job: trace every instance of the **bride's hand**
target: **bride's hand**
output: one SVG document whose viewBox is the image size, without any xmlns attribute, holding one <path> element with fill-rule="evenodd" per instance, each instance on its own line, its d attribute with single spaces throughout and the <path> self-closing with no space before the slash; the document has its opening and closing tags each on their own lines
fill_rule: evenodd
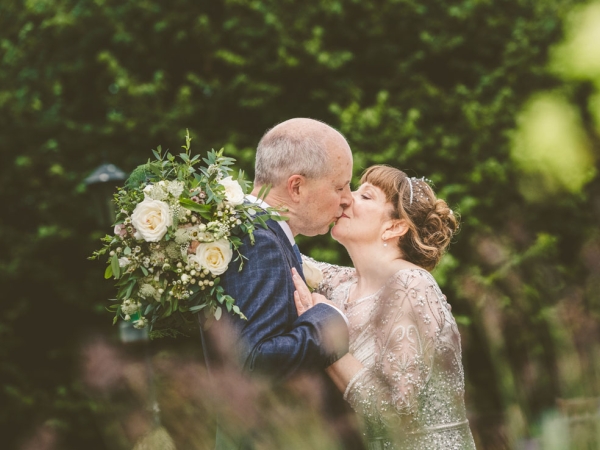
<svg viewBox="0 0 600 450">
<path fill-rule="evenodd" d="M 292 268 L 292 276 L 296 289 L 294 293 L 294 298 L 297 311 L 299 316 L 318 303 L 328 303 L 334 305 L 322 295 L 315 293 L 311 293 L 306 284 L 298 273 L 295 268 Z"/>
</svg>

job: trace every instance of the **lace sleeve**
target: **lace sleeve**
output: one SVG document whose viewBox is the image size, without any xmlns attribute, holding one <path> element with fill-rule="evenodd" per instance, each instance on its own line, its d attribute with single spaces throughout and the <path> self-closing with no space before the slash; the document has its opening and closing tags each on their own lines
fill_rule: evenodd
<svg viewBox="0 0 600 450">
<path fill-rule="evenodd" d="M 307 256 L 302 255 L 303 263 L 313 264 L 323 273 L 323 279 L 315 290 L 315 292 L 321 294 L 327 298 L 332 300 L 332 293 L 340 284 L 352 279 L 355 275 L 355 269 L 351 267 L 345 267 L 317 261 Z"/>
<path fill-rule="evenodd" d="M 372 304 L 370 319 L 375 341 L 375 357 L 371 366 L 368 365 L 355 375 L 348 385 L 344 397 L 356 411 L 367 419 L 372 425 L 385 427 L 417 412 L 420 394 L 428 382 L 432 369 L 436 339 L 443 325 L 444 318 L 441 292 L 435 282 L 427 272 L 416 270 L 398 272 L 386 285 L 379 297 Z"/>
</svg>

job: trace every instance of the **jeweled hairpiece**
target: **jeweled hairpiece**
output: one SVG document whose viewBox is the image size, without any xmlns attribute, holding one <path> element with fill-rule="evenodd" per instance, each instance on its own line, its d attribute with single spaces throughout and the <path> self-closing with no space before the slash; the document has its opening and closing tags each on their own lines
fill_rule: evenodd
<svg viewBox="0 0 600 450">
<path fill-rule="evenodd" d="M 416 183 L 416 193 L 413 189 L 413 182 L 421 181 L 425 183 L 429 187 L 428 183 L 432 183 L 431 180 L 427 179 L 424 177 L 420 178 L 412 177 L 406 177 L 409 183 L 410 189 L 410 200 L 409 204 L 412 205 L 413 199 L 417 202 L 419 196 L 424 199 L 426 198 L 424 188 L 420 185 Z"/>
</svg>

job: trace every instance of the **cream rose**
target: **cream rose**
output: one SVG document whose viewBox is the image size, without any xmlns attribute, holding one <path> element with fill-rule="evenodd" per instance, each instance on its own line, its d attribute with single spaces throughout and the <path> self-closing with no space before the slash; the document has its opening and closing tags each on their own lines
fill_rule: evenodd
<svg viewBox="0 0 600 450">
<path fill-rule="evenodd" d="M 159 242 L 166 233 L 168 227 L 172 225 L 172 218 L 168 203 L 161 201 L 147 198 L 136 206 L 131 217 L 133 226 L 136 230 L 134 237 L 137 239 L 143 239 L 148 242 Z"/>
<path fill-rule="evenodd" d="M 230 176 L 223 179 L 219 182 L 225 189 L 226 200 L 230 205 L 234 206 L 242 204 L 244 200 L 244 194 L 242 189 L 238 182 L 234 180 Z"/>
<path fill-rule="evenodd" d="M 305 277 L 306 283 L 311 290 L 313 290 L 317 288 L 323 279 L 323 274 L 316 264 L 311 261 L 307 259 L 303 259 L 303 272 Z"/>
<path fill-rule="evenodd" d="M 217 241 L 208 243 L 200 243 L 197 248 L 195 258 L 191 257 L 203 267 L 209 270 L 214 275 L 219 275 L 223 273 L 227 270 L 229 262 L 231 261 L 233 254 L 229 241 L 222 239 Z"/>
</svg>

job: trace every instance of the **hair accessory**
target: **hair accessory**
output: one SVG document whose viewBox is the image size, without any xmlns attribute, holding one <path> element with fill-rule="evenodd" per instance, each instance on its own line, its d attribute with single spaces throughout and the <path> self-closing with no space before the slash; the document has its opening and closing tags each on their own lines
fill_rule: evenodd
<svg viewBox="0 0 600 450">
<path fill-rule="evenodd" d="M 406 177 L 409 183 L 410 189 L 410 204 L 411 206 L 414 198 L 414 201 L 419 201 L 419 197 L 426 202 L 427 198 L 423 185 L 419 184 L 418 181 L 423 182 L 426 187 L 430 188 L 429 184 L 432 184 L 432 181 L 424 177 L 420 178 L 412 177 Z"/>
</svg>

